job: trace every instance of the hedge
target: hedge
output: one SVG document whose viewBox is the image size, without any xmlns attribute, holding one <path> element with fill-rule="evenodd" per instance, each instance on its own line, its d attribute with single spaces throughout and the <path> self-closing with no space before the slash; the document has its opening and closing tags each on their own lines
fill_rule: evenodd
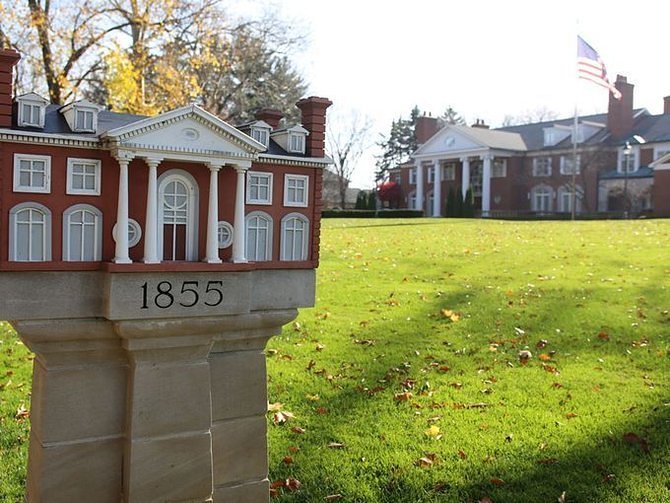
<svg viewBox="0 0 670 503">
<path fill-rule="evenodd" d="M 405 209 L 383 209 L 378 211 L 374 210 L 325 210 L 321 213 L 323 218 L 415 218 L 424 216 L 423 211 L 419 210 Z"/>
</svg>

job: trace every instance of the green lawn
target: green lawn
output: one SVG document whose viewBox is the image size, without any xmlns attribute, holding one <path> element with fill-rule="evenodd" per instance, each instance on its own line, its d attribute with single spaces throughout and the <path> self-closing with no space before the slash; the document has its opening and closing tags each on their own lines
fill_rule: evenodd
<svg viewBox="0 0 670 503">
<path fill-rule="evenodd" d="M 318 273 L 316 308 L 302 310 L 297 321 L 268 343 L 269 398 L 274 410 L 268 414 L 271 479 L 279 502 L 339 501 L 354 502 L 556 502 L 564 492 L 565 502 L 670 502 L 670 220 L 598 222 L 511 222 L 437 219 L 405 220 L 331 220 L 323 221 L 321 263 Z M 29 405 L 30 357 L 6 325 L 0 325 L 0 501 L 21 501 L 27 449 L 27 421 L 16 411 Z"/>
<path fill-rule="evenodd" d="M 369 502 L 486 501 L 501 502 L 555 502 L 565 492 L 564 502 L 659 502 L 670 500 L 670 221 L 564 222 L 514 222 L 427 219 L 419 220 L 325 220 L 315 309 L 302 310 L 296 323 L 269 342 L 269 400 L 295 416 L 278 425 L 269 413 L 271 481 L 295 479 L 302 483 L 276 484 L 281 501 L 334 501 Z M 518 354 L 526 349 L 533 355 L 523 363 Z"/>
</svg>

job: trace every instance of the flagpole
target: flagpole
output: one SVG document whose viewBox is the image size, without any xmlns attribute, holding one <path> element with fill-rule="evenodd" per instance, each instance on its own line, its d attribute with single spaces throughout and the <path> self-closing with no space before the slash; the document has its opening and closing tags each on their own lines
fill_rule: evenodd
<svg viewBox="0 0 670 503">
<path fill-rule="evenodd" d="M 575 101 L 574 112 L 573 133 L 572 138 L 572 170 L 571 183 L 572 187 L 571 204 L 571 219 L 573 222 L 576 218 L 576 180 L 577 158 L 577 148 L 578 120 L 579 76 L 578 71 L 575 71 L 575 84 L 574 97 Z M 578 55 L 579 20 L 576 19 L 575 49 L 576 47 L 575 55 Z"/>
</svg>

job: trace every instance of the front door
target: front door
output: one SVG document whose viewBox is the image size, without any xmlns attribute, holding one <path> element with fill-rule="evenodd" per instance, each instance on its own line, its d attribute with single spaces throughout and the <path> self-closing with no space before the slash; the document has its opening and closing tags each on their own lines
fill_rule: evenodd
<svg viewBox="0 0 670 503">
<path fill-rule="evenodd" d="M 193 261 L 197 260 L 195 220 L 196 208 L 196 188 L 194 182 L 184 174 L 167 172 L 159 183 L 159 240 L 162 245 L 162 259 L 166 261 Z"/>
</svg>

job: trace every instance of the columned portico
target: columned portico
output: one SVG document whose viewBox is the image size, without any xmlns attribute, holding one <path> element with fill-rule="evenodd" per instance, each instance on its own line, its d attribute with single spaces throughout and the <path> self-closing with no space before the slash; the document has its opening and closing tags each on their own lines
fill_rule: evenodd
<svg viewBox="0 0 670 503">
<path fill-rule="evenodd" d="M 247 263 L 246 254 L 245 212 L 245 188 L 246 172 L 249 166 L 243 166 L 237 165 L 235 168 L 237 174 L 236 193 L 234 216 L 233 249 L 233 263 Z"/>
<path fill-rule="evenodd" d="M 144 244 L 144 257 L 143 262 L 147 264 L 153 264 L 160 263 L 157 241 L 158 234 L 157 217 L 158 213 L 157 178 L 157 167 L 163 159 L 154 157 L 146 157 L 145 161 L 149 168 L 149 173 L 147 191 L 147 203 L 145 223 Z"/>
<path fill-rule="evenodd" d="M 417 160 L 415 164 L 416 172 L 416 208 L 414 209 L 424 210 L 424 176 L 422 162 L 421 160 Z"/>
<path fill-rule="evenodd" d="M 441 210 L 442 206 L 441 201 L 441 173 L 441 165 L 439 160 L 435 160 L 433 163 L 434 176 L 433 177 L 434 182 L 433 195 L 433 204 L 432 213 L 434 217 L 441 217 Z"/>
<path fill-rule="evenodd" d="M 488 216 L 490 211 L 491 193 L 491 173 L 492 157 L 490 154 L 486 154 L 480 157 L 483 161 L 482 186 L 482 216 Z"/>
<path fill-rule="evenodd" d="M 462 164 L 462 179 L 461 183 L 462 197 L 465 199 L 467 192 L 470 187 L 470 162 L 468 156 L 464 157 L 461 157 L 460 160 Z"/>
</svg>

